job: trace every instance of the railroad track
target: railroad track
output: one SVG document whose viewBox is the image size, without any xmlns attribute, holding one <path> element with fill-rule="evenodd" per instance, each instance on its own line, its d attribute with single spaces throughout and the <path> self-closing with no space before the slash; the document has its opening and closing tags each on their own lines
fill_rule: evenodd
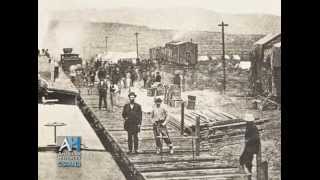
<svg viewBox="0 0 320 180">
<path fill-rule="evenodd" d="M 98 111 L 94 102 L 98 102 L 98 96 L 82 94 L 79 98 L 79 106 L 88 121 L 98 136 L 101 142 L 112 155 L 128 179 L 244 179 L 248 175 L 239 173 L 237 167 L 231 167 L 226 164 L 223 164 L 210 154 L 207 144 L 203 141 L 200 145 L 200 156 L 195 156 L 194 150 L 192 147 L 193 138 L 186 136 L 181 136 L 179 131 L 175 128 L 169 125 L 169 133 L 171 136 L 175 149 L 175 154 L 171 155 L 168 153 L 166 148 L 164 148 L 164 153 L 157 155 L 155 152 L 155 143 L 153 139 L 153 133 L 151 129 L 152 124 L 150 118 L 146 112 L 143 116 L 142 127 L 139 136 L 140 153 L 127 155 L 127 150 L 126 133 L 123 129 L 123 121 L 121 117 L 122 107 L 114 107 L 115 112 Z M 125 101 L 123 99 L 121 103 Z"/>
</svg>

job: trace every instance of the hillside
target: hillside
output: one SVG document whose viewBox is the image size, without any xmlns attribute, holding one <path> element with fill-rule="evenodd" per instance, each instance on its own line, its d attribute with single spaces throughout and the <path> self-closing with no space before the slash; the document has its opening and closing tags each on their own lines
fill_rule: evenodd
<svg viewBox="0 0 320 180">
<path fill-rule="evenodd" d="M 219 13 L 209 10 L 193 8 L 178 8 L 156 9 L 128 8 L 117 8 L 119 9 L 97 10 L 93 9 L 66 11 L 56 11 L 52 13 L 52 19 L 59 20 L 85 21 L 96 22 L 108 22 L 132 24 L 143 25 L 157 29 L 176 29 L 181 30 L 204 31 L 221 31 L 217 25 L 223 20 L 230 25 L 226 28 L 226 32 L 233 34 L 266 34 L 281 31 L 281 17 L 272 15 L 262 14 L 231 14 Z"/>
<path fill-rule="evenodd" d="M 101 53 L 106 50 L 106 45 L 105 36 L 108 36 L 108 51 L 127 52 L 136 50 L 136 45 L 134 33 L 139 31 L 139 53 L 148 55 L 150 47 L 162 46 L 166 43 L 173 40 L 181 40 L 188 41 L 192 38 L 193 42 L 198 43 L 198 47 L 199 55 L 217 55 L 221 54 L 221 33 L 217 32 L 199 31 L 184 31 L 172 30 L 154 29 L 143 26 L 139 26 L 127 24 L 111 23 L 97 23 L 87 22 L 65 21 L 52 21 L 49 27 L 49 32 L 47 33 L 46 46 L 53 51 L 57 49 L 59 55 L 63 47 L 73 47 L 77 53 L 78 52 L 84 56 L 91 56 L 98 53 Z M 225 34 L 226 49 L 226 53 L 233 54 L 233 53 L 240 54 L 249 51 L 255 41 L 262 37 L 264 35 L 234 34 Z"/>
</svg>

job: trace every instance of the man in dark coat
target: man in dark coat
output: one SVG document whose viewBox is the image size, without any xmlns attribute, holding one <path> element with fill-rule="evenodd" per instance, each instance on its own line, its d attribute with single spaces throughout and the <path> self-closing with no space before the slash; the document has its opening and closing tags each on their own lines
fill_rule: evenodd
<svg viewBox="0 0 320 180">
<path fill-rule="evenodd" d="M 156 73 L 155 82 L 159 82 L 160 84 L 161 80 L 161 77 L 160 72 L 158 72 Z"/>
<path fill-rule="evenodd" d="M 98 76 L 99 80 L 102 80 L 106 78 L 106 74 L 107 74 L 105 69 L 102 67 L 100 69 L 99 67 Z"/>
<path fill-rule="evenodd" d="M 142 113 L 141 106 L 138 104 L 134 102 L 136 95 L 134 92 L 130 92 L 128 96 L 130 101 L 130 103 L 126 104 L 123 109 L 122 116 L 123 117 L 125 121 L 124 123 L 124 127 L 128 134 L 128 146 L 129 152 L 127 153 L 132 153 L 132 141 L 134 141 L 134 151 L 137 155 L 138 151 L 138 133 L 140 132 L 140 128 L 142 120 Z"/>
<path fill-rule="evenodd" d="M 259 133 L 258 129 L 254 123 L 254 116 L 251 114 L 246 114 L 244 120 L 247 121 L 246 129 L 245 134 L 245 147 L 243 152 L 240 157 L 240 163 L 241 169 L 243 172 L 245 166 L 249 172 L 250 173 L 252 173 L 252 162 L 254 154 L 258 155 L 258 154 L 260 151 L 260 140 Z"/>
<path fill-rule="evenodd" d="M 98 84 L 99 101 L 99 110 L 101 110 L 102 100 L 104 103 L 104 105 L 107 111 L 107 99 L 106 101 L 108 87 L 107 86 L 106 82 L 104 80 L 100 80 Z"/>
<path fill-rule="evenodd" d="M 118 84 L 118 82 L 119 82 L 121 78 L 120 69 L 117 67 L 115 71 L 113 72 L 112 76 L 112 80 L 114 84 Z"/>
<path fill-rule="evenodd" d="M 174 81 L 173 79 L 173 84 L 178 85 L 180 88 L 181 80 L 181 79 L 179 74 L 175 74 Z"/>
</svg>

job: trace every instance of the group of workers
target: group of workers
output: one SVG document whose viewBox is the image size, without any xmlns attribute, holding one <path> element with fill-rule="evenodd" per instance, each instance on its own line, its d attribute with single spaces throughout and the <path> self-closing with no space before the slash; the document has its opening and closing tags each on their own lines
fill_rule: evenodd
<svg viewBox="0 0 320 180">
<path fill-rule="evenodd" d="M 99 97 L 99 109 L 105 107 L 108 111 L 107 96 L 110 92 L 111 111 L 113 111 L 113 106 L 118 104 L 122 88 L 131 88 L 136 80 L 143 80 L 143 88 L 150 88 L 152 84 L 161 82 L 161 76 L 159 72 L 142 70 L 138 68 L 134 69 L 134 66 L 129 66 L 123 62 L 112 66 L 106 63 L 96 61 L 93 66 L 88 65 L 77 74 L 82 74 L 84 80 L 86 81 L 89 88 L 88 93 L 92 93 L 92 89 L 96 83 Z M 128 93 L 129 103 L 125 104 L 122 111 L 122 116 L 124 120 L 124 128 L 127 132 L 128 138 L 128 153 L 138 153 L 139 143 L 138 134 L 141 130 L 142 118 L 142 106 L 135 102 L 136 94 L 129 89 Z M 154 101 L 155 105 L 151 113 L 151 117 L 153 124 L 153 132 L 155 140 L 157 154 L 161 153 L 162 147 L 162 140 L 166 143 L 169 148 L 169 153 L 173 155 L 174 151 L 173 144 L 170 138 L 167 127 L 168 119 L 168 114 L 165 108 L 161 107 L 162 99 L 156 97 Z M 254 121 L 253 115 L 246 115 L 244 119 L 247 122 L 245 136 L 245 147 L 243 152 L 240 157 L 240 164 L 241 170 L 247 169 L 250 174 L 252 171 L 252 161 L 255 154 L 257 155 L 260 151 L 260 142 L 259 133 Z M 174 84 L 181 86 L 181 77 L 177 74 L 174 78 Z M 42 93 L 44 88 L 38 90 Z"/>
</svg>

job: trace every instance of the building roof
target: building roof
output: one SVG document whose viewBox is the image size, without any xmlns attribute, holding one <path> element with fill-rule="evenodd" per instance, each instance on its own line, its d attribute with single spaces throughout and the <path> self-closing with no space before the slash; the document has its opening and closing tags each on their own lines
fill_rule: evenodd
<svg viewBox="0 0 320 180">
<path fill-rule="evenodd" d="M 267 43 L 280 36 L 281 36 L 281 33 L 273 33 L 269 34 L 260 39 L 253 44 L 255 45 L 262 45 Z"/>
<path fill-rule="evenodd" d="M 167 43 L 168 44 L 175 45 L 179 45 L 187 43 L 191 43 L 193 42 L 183 41 L 172 41 Z"/>
</svg>

